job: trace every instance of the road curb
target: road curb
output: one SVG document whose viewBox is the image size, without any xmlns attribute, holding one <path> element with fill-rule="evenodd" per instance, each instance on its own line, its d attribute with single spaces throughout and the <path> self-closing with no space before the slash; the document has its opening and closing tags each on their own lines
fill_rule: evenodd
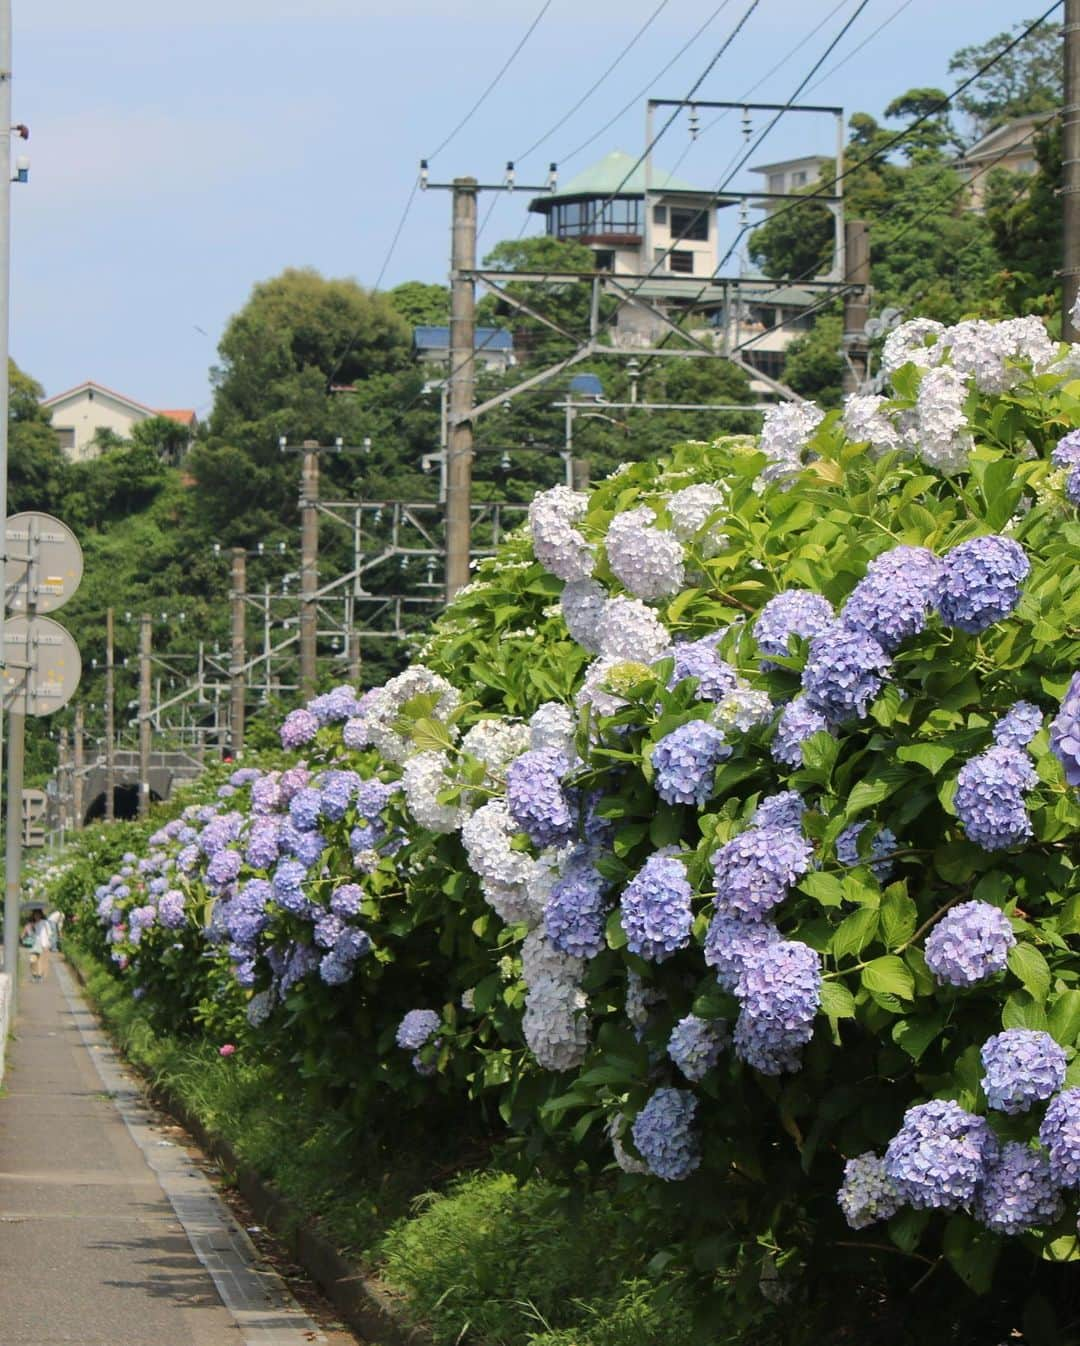
<svg viewBox="0 0 1080 1346">
<path fill-rule="evenodd" d="M 326 1238 L 306 1225 L 303 1218 L 273 1185 L 239 1159 L 229 1143 L 213 1133 L 169 1090 L 149 1079 L 135 1063 L 127 1062 L 144 1082 L 150 1099 L 189 1132 L 203 1151 L 228 1175 L 258 1220 L 276 1235 L 300 1267 L 320 1289 L 348 1325 L 364 1339 L 380 1346 L 426 1346 L 428 1339 L 421 1329 L 409 1326 L 400 1315 L 391 1292 L 344 1257 Z M 86 978 L 75 961 L 64 960 L 81 987 L 87 988 Z M 107 1033 L 110 1026 L 94 1011 Z"/>
</svg>

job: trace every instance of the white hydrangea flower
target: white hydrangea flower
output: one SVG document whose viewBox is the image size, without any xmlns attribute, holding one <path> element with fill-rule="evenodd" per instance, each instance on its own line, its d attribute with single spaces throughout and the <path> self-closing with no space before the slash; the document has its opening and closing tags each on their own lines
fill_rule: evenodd
<svg viewBox="0 0 1080 1346">
<path fill-rule="evenodd" d="M 616 1164 L 624 1172 L 637 1175 L 648 1175 L 649 1171 L 648 1166 L 642 1161 L 633 1157 L 625 1147 L 621 1139 L 621 1135 L 625 1126 L 624 1114 L 620 1112 L 612 1116 L 607 1126 L 607 1130 Z"/>
<path fill-rule="evenodd" d="M 918 453 L 926 463 L 949 475 L 966 467 L 973 437 L 968 433 L 964 405 L 967 394 L 967 386 L 963 376 L 950 366 L 940 366 L 927 371 L 920 385 L 916 406 L 918 421 Z"/>
<path fill-rule="evenodd" d="M 774 710 L 773 704 L 767 692 L 753 688 L 745 683 L 740 683 L 717 705 L 709 718 L 719 728 L 724 730 L 733 729 L 744 733 L 769 720 Z"/>
<path fill-rule="evenodd" d="M 529 508 L 529 519 L 534 551 L 538 560 L 549 572 L 566 581 L 585 579 L 592 574 L 595 563 L 593 550 L 584 537 L 573 525 L 586 515 L 589 497 L 560 485 L 536 494 Z"/>
<path fill-rule="evenodd" d="M 946 329 L 943 324 L 927 318 L 915 318 L 901 324 L 888 334 L 883 345 L 881 360 L 881 371 L 889 378 L 906 363 L 913 363 L 923 368 L 929 368 L 939 363 L 944 351 L 937 340 Z M 935 341 L 927 343 L 931 336 Z"/>
<path fill-rule="evenodd" d="M 510 817 L 506 804 L 501 800 L 491 800 L 475 811 L 463 825 L 461 835 L 470 868 L 482 879 L 491 883 L 513 888 L 524 887 L 533 862 L 527 854 L 512 850 L 510 844 L 518 829 Z"/>
<path fill-rule="evenodd" d="M 496 775 L 502 775 L 510 763 L 530 746 L 530 728 L 523 723 L 496 718 L 479 720 L 465 734 L 461 743 L 462 750 L 481 761 Z"/>
<path fill-rule="evenodd" d="M 544 702 L 533 714 L 529 721 L 529 746 L 532 750 L 553 749 L 560 752 L 570 760 L 577 760 L 574 745 L 576 729 L 576 717 L 568 707 L 558 702 Z"/>
<path fill-rule="evenodd" d="M 574 848 L 571 843 L 560 847 L 548 847 L 540 852 L 525 882 L 526 891 L 530 902 L 538 911 L 543 912 L 554 886 L 561 876 L 567 860 Z"/>
<path fill-rule="evenodd" d="M 444 753 L 425 751 L 411 757 L 404 763 L 402 783 L 407 807 L 418 824 L 429 831 L 446 834 L 456 831 L 461 824 L 461 807 L 456 804 L 439 804 L 437 794 L 452 784 L 450 761 Z"/>
<path fill-rule="evenodd" d="M 532 987 L 545 978 L 566 983 L 577 983 L 584 972 L 585 961 L 560 952 L 551 942 L 541 927 L 531 931 L 524 941 L 522 947 L 522 975 L 526 986 Z"/>
<path fill-rule="evenodd" d="M 609 525 L 605 541 L 608 562 L 612 571 L 624 586 L 637 598 L 653 600 L 673 595 L 683 588 L 685 575 L 683 547 L 671 531 L 654 527 L 655 512 L 646 505 L 617 515 Z"/>
<path fill-rule="evenodd" d="M 849 396 L 845 401 L 842 420 L 848 438 L 854 442 L 867 442 L 876 452 L 885 452 L 899 449 L 902 445 L 901 434 L 893 416 L 886 409 L 888 399 L 879 395 L 856 395 Z"/>
<path fill-rule="evenodd" d="M 666 502 L 672 530 L 680 541 L 696 540 L 700 551 L 707 558 L 716 554 L 726 543 L 726 536 L 715 528 L 702 538 L 697 537 L 710 515 L 726 504 L 727 494 L 720 486 L 709 483 L 701 483 L 686 487 L 672 494 Z"/>
<path fill-rule="evenodd" d="M 542 1068 L 558 1072 L 574 1069 L 582 1064 L 588 1049 L 588 1025 L 584 1013 L 586 997 L 576 984 L 548 977 L 540 979 L 528 990 L 523 1018 L 523 1030 L 527 1045 Z"/>
<path fill-rule="evenodd" d="M 538 925 L 542 919 L 542 910 L 530 899 L 527 883 L 508 883 L 482 878 L 481 889 L 485 899 L 504 923 L 508 925 L 523 924 L 531 928 Z M 523 857 L 531 865 L 527 857 Z"/>
<path fill-rule="evenodd" d="M 610 600 L 605 604 L 596 627 L 597 645 L 601 654 L 619 660 L 629 660 L 650 664 L 670 645 L 670 634 L 653 611 L 638 599 L 620 596 Z"/>
<path fill-rule="evenodd" d="M 619 658 L 608 656 L 601 656 L 590 664 L 586 670 L 582 684 L 575 696 L 575 703 L 579 708 L 590 704 L 598 715 L 613 715 L 627 703 L 624 698 L 606 689 L 606 679 L 612 668 L 625 661 Z"/>
<path fill-rule="evenodd" d="M 585 579 L 569 582 L 563 589 L 560 600 L 561 612 L 570 635 L 578 644 L 591 653 L 599 653 L 599 647 L 596 637 L 596 631 L 607 597 L 606 590 L 596 580 Z"/>
<path fill-rule="evenodd" d="M 435 693 L 439 698 L 431 715 L 443 721 L 460 705 L 460 693 L 446 680 L 421 664 L 410 666 L 379 689 L 365 707 L 363 716 L 372 744 L 387 761 L 401 765 L 415 750 L 415 744 L 395 731 L 395 723 L 404 705 L 417 695 Z"/>
</svg>

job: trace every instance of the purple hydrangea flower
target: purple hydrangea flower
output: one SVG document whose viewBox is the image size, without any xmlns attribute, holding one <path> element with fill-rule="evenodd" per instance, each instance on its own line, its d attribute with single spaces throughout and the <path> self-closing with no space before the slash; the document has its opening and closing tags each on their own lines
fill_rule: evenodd
<svg viewBox="0 0 1080 1346">
<path fill-rule="evenodd" d="M 345 747 L 351 750 L 361 750 L 371 745 L 373 732 L 370 720 L 364 715 L 358 715 L 348 720 L 344 725 L 342 731 L 342 738 Z"/>
<path fill-rule="evenodd" d="M 339 916 L 331 911 L 322 911 L 316 915 L 313 928 L 315 943 L 327 950 L 332 949 L 345 928 L 344 920 Z"/>
<path fill-rule="evenodd" d="M 281 851 L 293 856 L 308 868 L 315 867 L 328 843 L 320 831 L 300 831 L 287 822 L 281 827 L 280 838 Z"/>
<path fill-rule="evenodd" d="M 1031 702 L 1020 700 L 1015 703 L 1006 714 L 999 719 L 993 729 L 994 744 L 1020 749 L 1026 748 L 1042 728 L 1043 714 L 1042 710 Z"/>
<path fill-rule="evenodd" d="M 889 828 L 879 829 L 872 838 L 868 859 L 864 859 L 859 853 L 859 837 L 867 826 L 866 821 L 851 824 L 841 832 L 836 841 L 836 852 L 839 863 L 849 868 L 868 863 L 875 877 L 881 884 L 887 880 L 892 869 L 892 862 L 888 859 L 897 848 L 897 839 Z"/>
<path fill-rule="evenodd" d="M 418 1009 L 409 1011 L 401 1020 L 396 1033 L 396 1042 L 399 1047 L 409 1050 L 417 1050 L 423 1047 L 442 1026 L 441 1016 L 436 1011 Z"/>
<path fill-rule="evenodd" d="M 355 715 L 357 708 L 357 700 L 355 690 L 348 685 L 341 685 L 326 693 L 314 698 L 308 703 L 307 710 L 314 715 L 319 725 L 325 725 L 346 720 Z"/>
<path fill-rule="evenodd" d="M 734 992 L 743 972 L 746 961 L 770 944 L 777 942 L 782 938 L 774 925 L 763 921 L 749 921 L 739 916 L 717 914 L 710 923 L 704 940 L 704 955 L 706 964 L 715 970 L 718 983 L 726 990 Z"/>
<path fill-rule="evenodd" d="M 1065 485 L 1065 495 L 1069 502 L 1076 506 L 1080 506 L 1080 467 L 1074 467 L 1070 471 L 1067 477 Z"/>
<path fill-rule="evenodd" d="M 634 1144 L 652 1175 L 667 1181 L 683 1181 L 699 1166 L 701 1157 L 699 1145 L 693 1126 L 698 1104 L 692 1092 L 673 1088 L 657 1089 L 634 1120 L 631 1130 Z"/>
<path fill-rule="evenodd" d="M 834 725 L 853 719 L 865 717 L 868 703 L 880 690 L 883 678 L 889 667 L 889 659 L 880 644 L 870 636 L 838 625 L 812 641 L 802 679 L 803 689 L 808 703 Z"/>
<path fill-rule="evenodd" d="M 678 643 L 665 650 L 660 657 L 673 659 L 674 667 L 667 684 L 670 691 L 686 678 L 697 678 L 696 700 L 720 701 L 735 688 L 738 678 L 735 668 L 718 656 L 716 646 L 724 633 L 720 632 L 691 642 Z"/>
<path fill-rule="evenodd" d="M 319 727 L 319 721 L 313 713 L 305 708 L 299 708 L 289 713 L 280 728 L 280 735 L 282 746 L 287 749 L 292 750 L 311 742 L 315 737 Z"/>
<path fill-rule="evenodd" d="M 282 908 L 295 915 L 304 915 L 308 912 L 310 905 L 302 890 L 302 885 L 308 875 L 308 869 L 297 860 L 284 860 L 279 862 L 275 870 L 272 881 L 273 897 Z"/>
<path fill-rule="evenodd" d="M 735 1055 L 763 1074 L 774 1075 L 799 1069 L 799 1051 L 813 1036 L 813 1022 L 820 1004 L 821 984 L 821 961 L 818 953 L 802 942 L 778 940 L 750 951 L 743 959 L 741 972 L 735 990 L 742 1004 L 734 1036 Z"/>
<path fill-rule="evenodd" d="M 199 837 L 198 844 L 201 851 L 209 859 L 228 846 L 239 834 L 243 819 L 239 813 L 232 812 L 208 820 Z"/>
<path fill-rule="evenodd" d="M 1028 1229 L 1045 1227 L 1057 1221 L 1063 1211 L 1063 1202 L 1051 1176 L 1050 1162 L 1047 1155 L 1019 1142 L 1007 1142 L 1002 1146 L 998 1155 L 987 1163 L 973 1209 L 974 1216 L 993 1232 L 1006 1235 L 1017 1235 Z"/>
<path fill-rule="evenodd" d="M 835 625 L 836 617 L 831 604 L 822 596 L 808 591 L 791 589 L 777 594 L 764 605 L 754 622 L 753 633 L 762 654 L 784 657 L 790 655 L 789 638 L 794 635 L 810 640 L 825 633 Z M 769 659 L 761 659 L 761 669 L 768 670 L 777 666 Z"/>
<path fill-rule="evenodd" d="M 321 814 L 322 797 L 318 788 L 306 787 L 299 790 L 291 799 L 289 805 L 289 814 L 291 822 L 299 831 L 312 831 L 317 827 Z"/>
<path fill-rule="evenodd" d="M 768 828 L 801 831 L 802 819 L 806 805 L 801 795 L 796 790 L 788 790 L 770 795 L 761 799 L 750 821 L 750 827 L 759 829 Z"/>
<path fill-rule="evenodd" d="M 572 856 L 564 871 L 553 885 L 544 907 L 544 925 L 547 936 L 553 946 L 561 952 L 576 958 L 589 959 L 600 953 L 605 946 L 605 931 L 607 912 L 605 897 L 607 882 L 591 862 L 590 853 L 582 851 Z"/>
<path fill-rule="evenodd" d="M 161 895 L 158 906 L 159 920 L 165 928 L 175 930 L 183 927 L 186 923 L 185 900 L 182 891 L 171 889 Z"/>
<path fill-rule="evenodd" d="M 901 1206 L 899 1196 L 885 1172 L 883 1159 L 870 1151 L 846 1161 L 843 1181 L 837 1199 L 848 1225 L 853 1229 L 859 1230 L 879 1221 L 891 1219 Z"/>
<path fill-rule="evenodd" d="M 251 794 L 252 812 L 256 814 L 269 814 L 275 812 L 281 803 L 279 779 L 278 775 L 274 773 L 262 777 L 252 785 Z"/>
<path fill-rule="evenodd" d="M 658 741 L 652 750 L 651 761 L 655 771 L 654 786 L 660 798 L 670 804 L 688 804 L 700 808 L 712 794 L 716 766 L 731 754 L 732 749 L 720 731 L 699 719 L 680 726 Z"/>
<path fill-rule="evenodd" d="M 786 704 L 779 718 L 771 749 L 774 760 L 789 767 L 798 768 L 803 765 L 802 744 L 818 732 L 831 732 L 829 722 L 821 712 L 813 708 L 804 696 L 797 696 Z"/>
<path fill-rule="evenodd" d="M 258 767 L 242 767 L 234 771 L 228 780 L 234 787 L 239 788 L 249 785 L 260 779 L 263 773 Z"/>
<path fill-rule="evenodd" d="M 1009 1029 L 987 1039 L 981 1050 L 981 1058 L 985 1073 L 983 1085 L 989 1107 L 1010 1114 L 1016 1114 L 1028 1111 L 1034 1103 L 1048 1099 L 1060 1089 L 1065 1080 L 1066 1060 L 1064 1051 L 1049 1033 L 1037 1030 Z"/>
<path fill-rule="evenodd" d="M 1073 469 L 1080 465 L 1080 430 L 1074 430 L 1067 433 L 1057 444 L 1051 454 L 1051 461 L 1053 465 L 1059 468 Z"/>
<path fill-rule="evenodd" d="M 1030 564 L 1021 546 L 1013 540 L 997 535 L 978 537 L 954 547 L 946 553 L 937 592 L 936 605 L 943 621 L 964 631 L 977 634 L 1011 614 L 1019 602 L 1021 587 L 1030 570 Z"/>
<path fill-rule="evenodd" d="M 251 946 L 266 928 L 270 919 L 266 906 L 273 895 L 271 885 L 266 880 L 252 879 L 245 883 L 228 903 L 224 915 L 225 926 L 231 940 L 239 945 Z"/>
<path fill-rule="evenodd" d="M 958 772 L 954 806 L 969 838 L 988 852 L 1005 849 L 1027 840 L 1032 834 L 1031 824 L 1024 806 L 1023 794 L 1038 785 L 1038 776 L 1023 750 L 1000 744 L 969 760 Z"/>
<path fill-rule="evenodd" d="M 1063 1188 L 1074 1188 L 1080 1186 L 1080 1089 L 1072 1088 L 1059 1093 L 1050 1103 L 1039 1131 L 1039 1139 L 1049 1152 L 1051 1178 L 1056 1186 Z"/>
<path fill-rule="evenodd" d="M 339 821 L 344 818 L 352 800 L 361 785 L 360 777 L 353 771 L 333 771 L 327 773 L 321 784 L 320 810 L 323 816 L 331 821 Z"/>
<path fill-rule="evenodd" d="M 924 951 L 928 968 L 938 982 L 959 987 L 969 987 L 1004 969 L 1007 964 L 1008 951 L 1016 941 L 1007 917 L 997 908 L 983 901 L 972 900 L 954 907 L 945 915 L 926 939 Z"/>
<path fill-rule="evenodd" d="M 330 908 L 335 914 L 344 918 L 354 917 L 359 914 L 364 895 L 361 887 L 356 884 L 343 884 L 334 890 L 330 899 Z"/>
<path fill-rule="evenodd" d="M 686 1078 L 694 1083 L 702 1080 L 716 1066 L 725 1047 L 729 1044 L 731 1036 L 729 1025 L 723 1020 L 710 1021 L 689 1013 L 677 1023 L 670 1036 L 667 1047 L 668 1055 Z"/>
<path fill-rule="evenodd" d="M 387 784 L 375 778 L 361 781 L 356 794 L 356 810 L 359 817 L 371 822 L 379 819 L 381 813 L 393 795 L 401 787 L 396 784 Z"/>
<path fill-rule="evenodd" d="M 718 913 L 760 921 L 786 897 L 788 887 L 809 870 L 813 850 L 799 830 L 791 829 L 752 828 L 729 841 L 712 855 L 716 892 L 715 906 Z"/>
<path fill-rule="evenodd" d="M 1063 765 L 1067 783 L 1071 786 L 1080 786 L 1080 673 L 1074 673 L 1062 701 L 1059 712 L 1050 725 L 1050 741 L 1051 749 Z"/>
<path fill-rule="evenodd" d="M 662 962 L 688 943 L 693 919 L 691 904 L 692 891 L 686 876 L 686 864 L 674 857 L 657 854 L 650 857 L 623 891 L 620 902 L 622 924 L 627 935 L 629 951 L 651 961 Z"/>
<path fill-rule="evenodd" d="M 247 839 L 245 854 L 246 862 L 252 867 L 258 869 L 270 869 L 276 862 L 279 855 L 279 846 L 280 824 L 279 819 L 275 817 L 257 815 L 253 820 Z"/>
<path fill-rule="evenodd" d="M 904 640 L 921 632 L 925 627 L 928 610 L 933 600 L 941 570 L 941 561 L 927 548 L 900 545 L 880 555 L 870 562 L 865 577 L 857 584 L 841 610 L 840 620 L 847 628 L 871 636 L 887 653 L 896 650 Z"/>
<path fill-rule="evenodd" d="M 311 774 L 307 767 L 305 762 L 301 762 L 281 773 L 278 779 L 279 807 L 286 808 L 296 793 L 306 787 L 309 783 Z"/>
<path fill-rule="evenodd" d="M 988 1165 L 997 1158 L 997 1140 L 984 1119 L 967 1112 L 956 1103 L 948 1100 L 932 1100 L 908 1109 L 899 1132 L 888 1144 L 884 1163 L 885 1173 L 903 1200 L 916 1209 L 956 1209 L 971 1203 L 984 1179 Z"/>
<path fill-rule="evenodd" d="M 574 834 L 575 819 L 567 792 L 563 790 L 561 782 L 568 770 L 568 762 L 564 755 L 552 748 L 526 751 L 510 765 L 507 775 L 506 802 L 511 817 L 537 847 L 543 848 L 564 843 Z"/>
<path fill-rule="evenodd" d="M 207 866 L 206 877 L 209 884 L 220 887 L 230 883 L 238 877 L 242 863 L 242 857 L 239 852 L 230 848 L 217 851 Z"/>
<path fill-rule="evenodd" d="M 307 944 L 292 944 L 289 949 L 280 978 L 281 992 L 285 992 L 309 973 L 314 971 L 318 968 L 320 960 L 318 951 Z"/>
</svg>

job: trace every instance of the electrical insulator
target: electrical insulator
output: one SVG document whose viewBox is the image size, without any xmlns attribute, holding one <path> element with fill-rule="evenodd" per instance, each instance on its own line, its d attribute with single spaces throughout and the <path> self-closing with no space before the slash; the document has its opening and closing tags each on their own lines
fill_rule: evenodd
<svg viewBox="0 0 1080 1346">
<path fill-rule="evenodd" d="M 426 190 L 428 183 L 428 162 L 425 158 L 420 160 L 420 168 L 419 185 L 422 190 Z"/>
<path fill-rule="evenodd" d="M 548 188 L 550 192 L 554 192 L 557 185 L 557 163 L 551 162 L 549 166 Z"/>
<path fill-rule="evenodd" d="M 698 109 L 696 105 L 691 105 L 688 124 L 690 137 L 691 141 L 697 141 L 700 130 L 700 119 Z"/>
<path fill-rule="evenodd" d="M 515 167 L 513 161 L 507 161 L 506 168 L 506 184 L 509 189 L 513 191 L 515 184 Z"/>
<path fill-rule="evenodd" d="M 742 113 L 741 123 L 743 136 L 746 141 L 749 141 L 752 130 L 752 124 L 749 109 L 744 107 Z"/>
</svg>

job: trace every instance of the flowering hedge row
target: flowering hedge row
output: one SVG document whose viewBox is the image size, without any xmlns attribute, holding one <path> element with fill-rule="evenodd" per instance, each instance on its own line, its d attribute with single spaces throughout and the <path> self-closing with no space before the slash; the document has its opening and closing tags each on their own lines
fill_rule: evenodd
<svg viewBox="0 0 1080 1346">
<path fill-rule="evenodd" d="M 779 1249 L 887 1220 L 885 1235 L 904 1253 L 939 1244 L 968 1285 L 984 1287 L 1007 1238 L 1048 1259 L 1075 1257 L 1080 1155 L 1080 888 L 1073 845 L 1080 823 L 1080 521 L 1080 391 L 1075 351 L 1053 345 L 1036 319 L 1002 323 L 904 324 L 885 343 L 891 396 L 851 398 L 841 414 L 793 403 L 770 411 L 760 439 L 681 446 L 668 460 L 625 467 L 588 496 L 559 487 L 535 498 L 527 532 L 484 563 L 405 673 L 364 694 L 340 687 L 287 716 L 280 733 L 291 764 L 280 770 L 239 769 L 212 804 L 165 824 L 91 899 L 116 969 L 165 1014 L 250 1025 L 242 1049 L 286 1052 L 302 1076 L 366 1109 L 386 1095 L 422 1108 L 433 1090 L 497 1099 L 504 1120 L 534 1137 L 572 1144 L 598 1169 L 614 1163 L 641 1184 L 708 1179 L 749 1231 Z"/>
</svg>

